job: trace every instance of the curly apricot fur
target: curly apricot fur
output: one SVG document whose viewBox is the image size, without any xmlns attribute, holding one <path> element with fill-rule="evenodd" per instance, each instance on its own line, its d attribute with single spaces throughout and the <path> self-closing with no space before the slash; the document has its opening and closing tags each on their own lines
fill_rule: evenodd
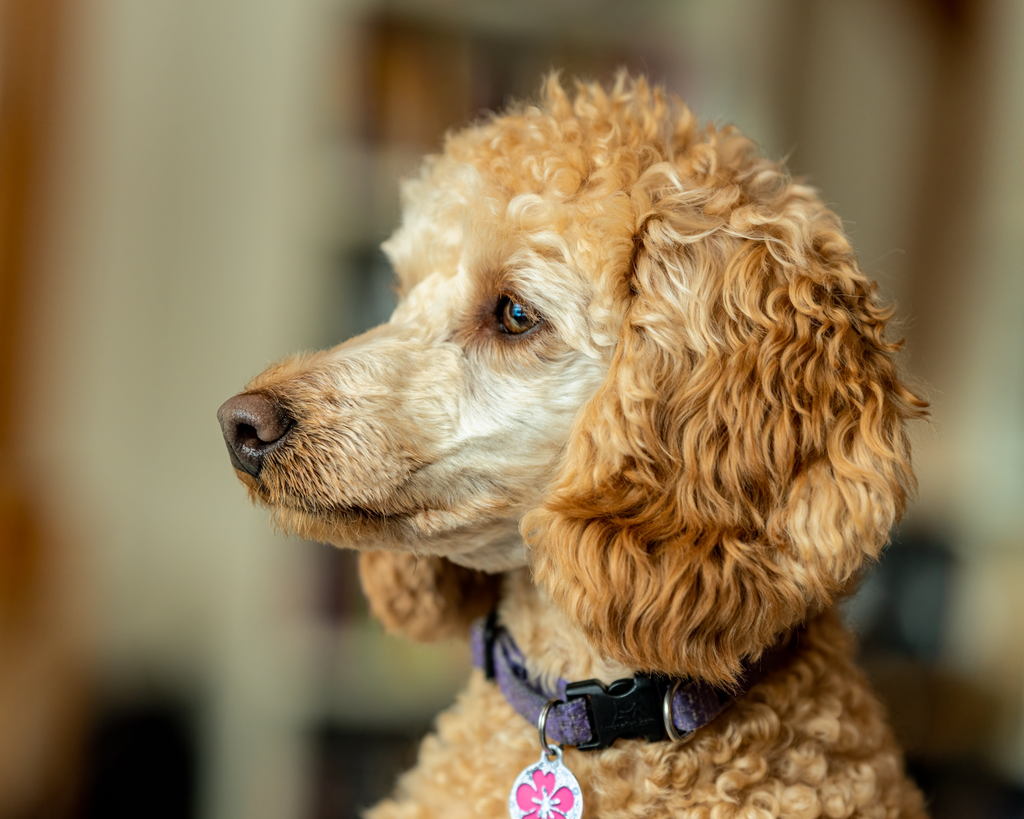
<svg viewBox="0 0 1024 819">
<path fill-rule="evenodd" d="M 359 571 L 362 587 L 370 603 L 371 611 L 383 624 L 388 631 L 419 641 L 430 642 L 451 637 L 467 637 L 471 622 L 490 611 L 498 600 L 498 577 L 458 566 L 440 557 L 417 557 L 407 553 L 367 552 L 360 555 Z"/>
</svg>

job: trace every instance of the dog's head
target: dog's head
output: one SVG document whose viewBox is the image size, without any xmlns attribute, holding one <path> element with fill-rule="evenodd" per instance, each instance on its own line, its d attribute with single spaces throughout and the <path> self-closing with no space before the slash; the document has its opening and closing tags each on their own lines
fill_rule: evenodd
<svg viewBox="0 0 1024 819">
<path fill-rule="evenodd" d="M 281 527 L 315 539 L 374 551 L 363 558 L 363 584 L 386 621 L 424 637 L 444 633 L 486 605 L 494 585 L 460 567 L 492 573 L 530 563 L 537 581 L 599 651 L 634 668 L 725 681 L 783 632 L 832 600 L 865 561 L 878 555 L 913 483 L 905 421 L 923 414 L 925 404 L 901 383 L 874 285 L 860 272 L 840 223 L 811 189 L 793 181 L 732 128 L 700 130 L 685 106 L 624 77 L 611 91 L 581 86 L 572 100 L 552 78 L 538 107 L 523 107 L 449 136 L 444 154 L 428 159 L 419 177 L 405 183 L 403 224 L 384 246 L 398 274 L 401 300 L 390 322 L 331 351 L 291 359 L 262 373 L 220 412 L 233 461 L 254 499 L 272 508 Z"/>
</svg>

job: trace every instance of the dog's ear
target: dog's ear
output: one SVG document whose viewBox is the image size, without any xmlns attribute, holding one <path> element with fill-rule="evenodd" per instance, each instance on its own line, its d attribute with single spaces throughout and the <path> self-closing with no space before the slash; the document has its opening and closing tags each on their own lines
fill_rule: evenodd
<svg viewBox="0 0 1024 819">
<path fill-rule="evenodd" d="M 385 552 L 367 552 L 360 555 L 359 570 L 361 584 L 369 602 L 371 612 L 384 624 L 386 631 L 403 635 L 418 641 L 429 642 L 451 637 L 466 636 L 472 621 L 490 611 L 497 601 L 499 577 L 461 567 L 439 556 L 418 557 L 407 553 Z"/>
<path fill-rule="evenodd" d="M 686 157 L 648 169 L 633 192 L 637 218 L 629 304 L 607 380 L 577 420 L 563 469 L 544 504 L 523 521 L 537 581 L 599 651 L 633 668 L 726 682 L 737 679 L 744 658 L 754 658 L 786 630 L 828 604 L 866 560 L 878 556 L 914 485 L 905 421 L 924 415 L 926 404 L 901 383 L 894 357 L 900 346 L 884 340 L 884 328 L 891 311 L 878 304 L 875 285 L 860 272 L 840 223 L 810 188 L 793 183 L 776 164 L 752 158 L 749 142 L 722 131 L 690 149 Z"/>
</svg>

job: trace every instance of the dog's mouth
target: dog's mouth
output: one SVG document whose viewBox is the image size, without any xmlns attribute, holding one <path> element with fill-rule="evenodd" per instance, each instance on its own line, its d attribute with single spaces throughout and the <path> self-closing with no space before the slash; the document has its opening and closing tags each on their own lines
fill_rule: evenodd
<svg viewBox="0 0 1024 819">
<path fill-rule="evenodd" d="M 236 468 L 236 474 L 246 487 L 253 503 L 270 509 L 275 527 L 287 534 L 353 548 L 377 548 L 385 544 L 411 549 L 427 537 L 440 535 L 466 525 L 460 504 L 453 504 L 451 500 L 419 498 L 418 504 L 405 497 L 409 493 L 404 485 L 373 504 L 325 499 L 311 488 L 323 482 L 317 476 L 297 468 L 294 464 L 277 464 L 268 460 L 259 474 L 255 476 Z"/>
<path fill-rule="evenodd" d="M 388 521 L 397 521 L 414 515 L 423 510 L 409 509 L 377 509 L 368 505 L 321 500 L 307 495 L 298 495 L 281 486 L 281 481 L 274 481 L 274 486 L 264 479 L 267 474 L 273 474 L 279 470 L 263 469 L 257 476 L 235 466 L 236 474 L 248 490 L 253 501 L 274 511 L 282 511 L 289 514 L 313 516 L 327 523 L 340 525 L 361 524 L 387 525 Z M 286 468 L 279 471 L 290 471 Z"/>
<path fill-rule="evenodd" d="M 259 477 L 236 471 L 254 503 L 271 510 L 273 526 L 282 532 L 307 539 L 360 550 L 387 548 L 445 554 L 465 547 L 467 537 L 472 533 L 517 519 L 511 498 L 496 486 L 486 491 L 472 481 L 460 491 L 454 484 L 446 484 L 447 491 L 439 497 L 410 491 L 408 484 L 401 486 L 384 500 L 386 508 L 358 502 L 327 501 L 308 491 L 316 476 L 303 475 L 292 466 L 277 468 L 268 463 Z M 280 478 L 283 471 L 298 485 L 284 485 Z"/>
</svg>

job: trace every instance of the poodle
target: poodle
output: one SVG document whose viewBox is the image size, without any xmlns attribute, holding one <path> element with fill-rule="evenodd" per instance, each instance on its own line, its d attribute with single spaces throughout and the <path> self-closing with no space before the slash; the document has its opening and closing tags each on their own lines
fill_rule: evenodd
<svg viewBox="0 0 1024 819">
<path fill-rule="evenodd" d="M 330 350 L 290 358 L 258 375 L 219 412 L 232 463 L 253 500 L 271 509 L 277 526 L 303 537 L 361 550 L 360 577 L 372 611 L 390 631 L 424 641 L 472 634 L 476 664 L 466 688 L 422 743 L 417 764 L 367 816 L 371 819 L 545 819 L 669 817 L 924 817 L 925 809 L 878 701 L 854 661 L 854 645 L 834 606 L 883 548 L 915 485 L 905 424 L 926 414 L 927 404 L 904 383 L 885 325 L 892 314 L 858 266 L 840 221 L 809 186 L 793 179 L 733 127 L 701 126 L 680 99 L 623 74 L 611 88 L 580 84 L 568 90 L 552 75 L 535 104 L 520 104 L 453 134 L 402 188 L 402 224 L 383 246 L 398 276 L 398 304 L 389 322 Z"/>
</svg>

